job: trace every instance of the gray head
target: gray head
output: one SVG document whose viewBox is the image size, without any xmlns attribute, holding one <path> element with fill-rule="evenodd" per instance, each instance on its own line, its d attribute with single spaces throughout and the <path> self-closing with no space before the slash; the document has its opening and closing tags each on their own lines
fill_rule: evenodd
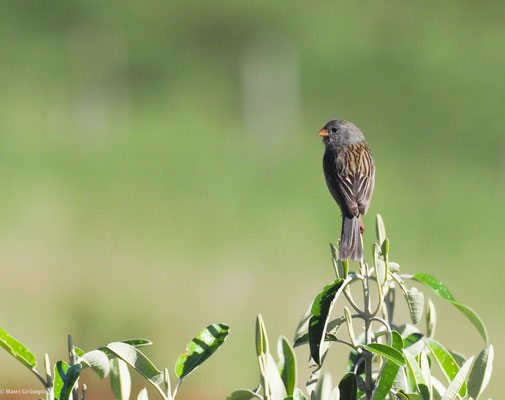
<svg viewBox="0 0 505 400">
<path fill-rule="evenodd" d="M 330 144 L 336 146 L 345 146 L 361 142 L 365 140 L 364 136 L 360 129 L 352 123 L 348 121 L 335 119 L 330 121 L 319 131 L 319 136 L 323 137 L 323 141 L 326 145 Z"/>
</svg>

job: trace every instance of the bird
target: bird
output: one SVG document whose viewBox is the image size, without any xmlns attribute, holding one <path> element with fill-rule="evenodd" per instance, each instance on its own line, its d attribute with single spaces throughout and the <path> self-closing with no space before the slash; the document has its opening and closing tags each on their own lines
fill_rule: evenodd
<svg viewBox="0 0 505 400">
<path fill-rule="evenodd" d="M 363 261 L 363 246 L 361 238 L 364 228 L 361 216 L 366 213 L 370 205 L 375 183 L 375 165 L 370 150 L 360 129 L 350 121 L 334 119 L 329 121 L 317 134 L 322 137 L 325 148 L 323 159 L 323 171 L 328 188 L 332 196 L 341 209 L 342 215 L 342 228 L 339 249 L 339 258 L 343 260 L 350 259 L 354 261 Z"/>
</svg>

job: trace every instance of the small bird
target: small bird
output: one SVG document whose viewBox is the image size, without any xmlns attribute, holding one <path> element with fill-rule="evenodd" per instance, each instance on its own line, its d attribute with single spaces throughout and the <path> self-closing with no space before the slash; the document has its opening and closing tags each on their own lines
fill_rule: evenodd
<svg viewBox="0 0 505 400">
<path fill-rule="evenodd" d="M 323 168 L 326 182 L 330 192 L 342 211 L 342 229 L 339 250 L 339 259 L 363 260 L 363 247 L 360 234 L 364 231 L 361 215 L 366 213 L 369 207 L 375 183 L 375 165 L 370 150 L 360 129 L 352 123 L 344 120 L 331 120 L 318 133 L 322 138 L 326 147 L 323 159 Z"/>
</svg>

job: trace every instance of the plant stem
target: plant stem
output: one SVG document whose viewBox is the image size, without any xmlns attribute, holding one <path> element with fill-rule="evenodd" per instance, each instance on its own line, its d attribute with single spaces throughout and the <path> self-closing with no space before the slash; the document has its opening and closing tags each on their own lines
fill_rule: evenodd
<svg viewBox="0 0 505 400">
<path fill-rule="evenodd" d="M 30 369 L 34 374 L 40 381 L 44 386 L 46 390 L 49 390 L 50 387 L 48 383 L 36 369 Z"/>
<path fill-rule="evenodd" d="M 369 334 L 370 326 L 372 322 L 372 317 L 370 307 L 369 277 L 369 269 L 366 264 L 362 263 L 362 269 L 364 272 L 363 288 L 364 298 L 364 311 L 365 333 L 365 343 L 366 345 L 370 344 L 370 339 Z M 365 391 L 367 400 L 371 400 L 373 392 L 372 365 L 372 356 L 367 356 L 365 360 Z"/>
</svg>

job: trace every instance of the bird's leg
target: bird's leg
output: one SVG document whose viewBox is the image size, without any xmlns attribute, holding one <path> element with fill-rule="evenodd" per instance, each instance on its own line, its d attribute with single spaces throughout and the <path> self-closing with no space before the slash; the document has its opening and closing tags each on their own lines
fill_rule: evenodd
<svg viewBox="0 0 505 400">
<path fill-rule="evenodd" d="M 365 229 L 364 226 L 364 225 L 361 215 L 359 216 L 360 220 L 360 233 L 363 234 Z"/>
</svg>

